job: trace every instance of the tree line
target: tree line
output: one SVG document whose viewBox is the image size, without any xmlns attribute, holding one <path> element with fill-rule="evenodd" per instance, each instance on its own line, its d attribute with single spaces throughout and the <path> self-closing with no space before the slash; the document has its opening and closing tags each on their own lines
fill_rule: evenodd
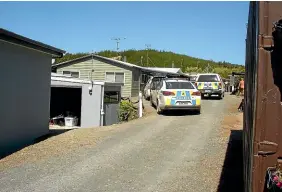
<svg viewBox="0 0 282 192">
<path fill-rule="evenodd" d="M 216 62 L 212 60 L 206 60 L 199 58 L 192 57 L 187 55 L 174 53 L 172 52 L 151 49 L 147 50 L 137 50 L 131 49 L 118 53 L 114 51 L 108 50 L 102 51 L 95 54 L 110 58 L 119 56 L 120 54 L 122 57 L 126 56 L 126 61 L 133 64 L 146 67 L 165 67 L 169 68 L 171 67 L 180 68 L 185 73 L 189 73 L 194 72 L 198 73 L 207 72 L 212 72 L 220 74 L 222 77 L 226 78 L 233 72 L 244 72 L 245 68 L 243 65 L 236 64 L 232 64 L 226 61 Z M 55 63 L 58 63 L 78 58 L 90 54 L 88 53 L 77 53 L 73 54 L 68 52 L 64 57 L 56 59 Z M 149 57 L 147 59 L 147 53 Z"/>
</svg>

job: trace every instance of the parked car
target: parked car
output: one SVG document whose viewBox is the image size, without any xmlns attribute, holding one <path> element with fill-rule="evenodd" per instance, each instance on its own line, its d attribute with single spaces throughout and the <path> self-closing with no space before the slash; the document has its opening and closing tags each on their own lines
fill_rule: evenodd
<svg viewBox="0 0 282 192">
<path fill-rule="evenodd" d="M 150 97 L 151 105 L 156 107 L 158 115 L 159 114 L 166 110 L 192 110 L 197 111 L 199 114 L 201 110 L 201 94 L 196 88 L 194 84 L 189 81 L 184 79 L 172 78 L 153 78 L 151 85 L 151 95 Z"/>
<path fill-rule="evenodd" d="M 150 99 L 150 95 L 151 89 L 150 91 L 151 84 L 153 77 L 150 77 L 150 78 L 146 84 L 144 90 L 144 96 L 146 100 L 149 100 Z"/>
<path fill-rule="evenodd" d="M 190 81 L 194 84 L 197 78 L 197 75 L 190 75 Z"/>
<path fill-rule="evenodd" d="M 202 97 L 208 96 L 209 97 L 213 97 L 213 96 L 223 99 L 225 91 L 225 86 L 222 79 L 219 74 L 211 73 L 208 73 L 204 74 L 198 74 L 195 84 L 197 88 L 201 93 Z"/>
</svg>

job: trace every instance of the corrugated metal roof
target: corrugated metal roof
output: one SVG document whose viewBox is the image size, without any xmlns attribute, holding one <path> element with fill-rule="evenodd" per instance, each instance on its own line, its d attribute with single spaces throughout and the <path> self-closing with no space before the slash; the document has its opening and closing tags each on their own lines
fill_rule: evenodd
<svg viewBox="0 0 282 192">
<path fill-rule="evenodd" d="M 55 73 L 51 73 L 51 84 L 52 86 L 52 81 L 56 81 L 72 83 L 79 84 L 91 84 L 91 81 L 89 80 L 82 79 L 70 77 L 65 75 Z M 124 84 L 122 83 L 108 82 L 102 81 L 93 81 L 93 84 L 96 85 L 107 85 L 120 86 Z"/>
<path fill-rule="evenodd" d="M 18 45 L 37 50 L 45 53 L 50 54 L 54 57 L 62 57 L 65 52 L 65 51 L 51 46 L 28 38 L 12 32 L 5 29 L 0 28 L 0 40 L 1 40 L 12 43 Z"/>
<path fill-rule="evenodd" d="M 177 73 L 181 72 L 182 73 L 181 69 L 179 68 L 166 68 L 152 67 L 147 67 L 145 68 L 158 71 L 172 73 Z"/>
</svg>

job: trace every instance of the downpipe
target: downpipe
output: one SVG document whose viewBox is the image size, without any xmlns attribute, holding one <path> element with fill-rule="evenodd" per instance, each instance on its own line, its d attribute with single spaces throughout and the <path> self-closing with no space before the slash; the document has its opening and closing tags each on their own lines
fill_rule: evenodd
<svg viewBox="0 0 282 192">
<path fill-rule="evenodd" d="M 101 105 L 100 110 L 100 126 L 103 126 L 104 114 L 105 116 L 104 109 L 104 85 L 101 85 L 101 100 L 100 98 L 101 102 L 101 103 L 100 107 Z"/>
</svg>

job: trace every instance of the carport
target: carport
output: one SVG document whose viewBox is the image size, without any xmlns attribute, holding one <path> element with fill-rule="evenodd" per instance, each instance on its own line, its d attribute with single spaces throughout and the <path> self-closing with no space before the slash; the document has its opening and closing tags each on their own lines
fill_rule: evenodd
<svg viewBox="0 0 282 192">
<path fill-rule="evenodd" d="M 114 124 L 119 122 L 118 113 L 120 100 L 121 86 L 124 84 L 118 83 L 114 83 L 98 81 L 83 80 L 53 73 L 52 72 L 51 83 L 51 89 L 50 112 L 50 118 L 52 118 L 61 115 L 66 116 L 71 115 L 78 118 L 78 122 L 77 126 L 85 128 L 101 126 Z"/>
</svg>

